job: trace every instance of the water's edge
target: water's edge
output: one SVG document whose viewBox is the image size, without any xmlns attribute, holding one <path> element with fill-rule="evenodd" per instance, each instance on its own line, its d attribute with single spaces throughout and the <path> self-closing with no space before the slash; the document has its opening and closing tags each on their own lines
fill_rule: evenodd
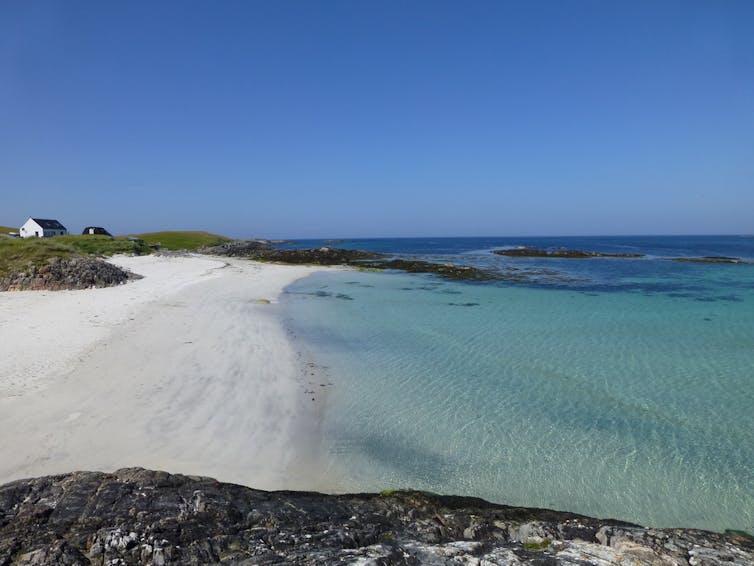
<svg viewBox="0 0 754 566">
<path fill-rule="evenodd" d="M 656 526 L 754 530 L 754 478 L 748 462 L 752 461 L 750 394 L 739 386 L 742 367 L 752 367 L 747 347 L 753 343 L 750 287 L 735 287 L 735 300 L 710 289 L 635 291 L 465 285 L 422 276 L 343 271 L 312 276 L 287 287 L 281 301 L 286 325 L 293 333 L 297 348 L 305 348 L 330 382 L 323 432 L 323 449 L 328 476 L 335 478 L 333 491 L 371 491 L 398 487 L 477 496 L 500 503 L 562 509 Z M 695 273 L 726 273 L 697 267 Z"/>
</svg>

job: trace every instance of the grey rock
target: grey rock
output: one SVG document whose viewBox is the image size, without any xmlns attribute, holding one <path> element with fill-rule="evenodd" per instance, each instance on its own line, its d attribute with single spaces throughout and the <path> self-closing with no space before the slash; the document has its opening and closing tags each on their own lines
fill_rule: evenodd
<svg viewBox="0 0 754 566">
<path fill-rule="evenodd" d="M 141 277 L 100 259 L 89 257 L 74 257 L 70 258 L 54 257 L 41 264 L 30 263 L 23 269 L 8 274 L 0 279 L 0 291 L 37 290 L 64 290 L 81 289 L 119 285 L 129 280 Z"/>
<path fill-rule="evenodd" d="M 318 564 L 572 564 L 754 564 L 754 543 L 749 538 L 688 529 L 648 529 L 615 520 L 599 520 L 564 512 L 497 505 L 473 498 L 442 496 L 408 491 L 377 494 L 329 495 L 301 492 L 265 492 L 204 478 L 132 468 L 113 473 L 83 472 L 16 481 L 0 487 L 0 565 L 79 565 Z"/>
<path fill-rule="evenodd" d="M 267 240 L 261 240 L 252 239 L 248 240 L 233 240 L 216 246 L 206 247 L 199 250 L 202 253 L 230 257 L 244 257 L 248 258 L 253 257 L 261 251 L 274 249 Z"/>
</svg>

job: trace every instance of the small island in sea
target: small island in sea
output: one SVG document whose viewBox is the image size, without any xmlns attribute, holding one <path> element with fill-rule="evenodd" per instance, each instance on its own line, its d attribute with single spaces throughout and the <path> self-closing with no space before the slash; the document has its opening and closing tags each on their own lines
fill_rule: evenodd
<svg viewBox="0 0 754 566">
<path fill-rule="evenodd" d="M 587 258 L 603 258 L 607 257 L 620 258 L 637 258 L 644 257 L 644 254 L 634 253 L 612 253 L 593 251 L 588 251 L 569 249 L 540 249 L 528 247 L 519 247 L 511 249 L 493 250 L 494 254 L 513 257 L 556 258 L 582 259 Z"/>
</svg>

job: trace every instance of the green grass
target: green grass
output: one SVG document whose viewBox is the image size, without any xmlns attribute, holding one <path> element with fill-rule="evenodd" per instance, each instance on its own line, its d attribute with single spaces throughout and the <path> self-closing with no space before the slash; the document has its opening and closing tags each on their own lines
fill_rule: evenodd
<svg viewBox="0 0 754 566">
<path fill-rule="evenodd" d="M 10 232 L 16 232 L 16 234 L 19 230 L 19 227 L 0 226 L 0 236 L 6 236 Z"/>
<path fill-rule="evenodd" d="M 152 253 L 152 249 L 143 241 L 124 238 L 112 238 L 105 236 L 85 235 L 70 235 L 50 238 L 0 238 L 0 276 L 25 268 L 29 263 L 41 264 L 53 257 L 67 258 L 85 255 L 108 256 L 121 253 L 140 255 Z"/>
<path fill-rule="evenodd" d="M 204 247 L 218 245 L 231 240 L 223 236 L 202 231 L 164 231 L 134 235 L 151 245 L 170 250 L 195 250 Z"/>
<path fill-rule="evenodd" d="M 140 239 L 130 239 L 127 237 L 112 237 L 101 235 L 67 235 L 44 239 L 56 241 L 72 246 L 77 252 L 87 255 L 97 255 L 108 256 L 116 254 L 125 254 L 144 255 L 152 253 L 153 250 L 148 243 Z"/>
<path fill-rule="evenodd" d="M 23 269 L 30 263 L 41 264 L 53 257 L 67 258 L 86 255 L 109 256 L 116 254 L 127 254 L 142 255 L 151 253 L 158 247 L 170 250 L 193 250 L 206 246 L 216 245 L 228 241 L 229 238 L 205 232 L 189 231 L 179 232 L 159 232 L 144 234 L 134 237 L 114 237 L 95 235 L 69 235 L 50 238 L 0 238 L 0 277 L 12 272 Z M 4 228 L 0 227 L 1 235 Z"/>
<path fill-rule="evenodd" d="M 44 239 L 32 238 L 28 239 L 2 238 L 0 242 L 0 276 L 25 267 L 28 263 L 40 264 L 52 257 L 70 257 L 75 254 L 75 250 L 70 246 L 53 239 Z"/>
<path fill-rule="evenodd" d="M 538 542 L 532 541 L 523 543 L 523 547 L 528 550 L 533 551 L 539 551 L 544 550 L 550 546 L 551 542 L 549 539 L 544 539 Z"/>
</svg>

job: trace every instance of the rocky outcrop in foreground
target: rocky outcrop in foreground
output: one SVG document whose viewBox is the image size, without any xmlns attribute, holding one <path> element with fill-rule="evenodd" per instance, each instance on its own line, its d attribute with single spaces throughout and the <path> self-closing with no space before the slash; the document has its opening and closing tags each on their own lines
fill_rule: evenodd
<svg viewBox="0 0 754 566">
<path fill-rule="evenodd" d="M 324 564 L 347 563 L 370 564 L 536 564 L 540 565 L 633 564 L 754 564 L 754 542 L 744 537 L 734 537 L 702 531 L 673 529 L 647 529 L 615 521 L 603 521 L 568 513 L 494 505 L 479 499 L 404 492 L 332 496 L 299 492 L 264 492 L 212 480 L 138 469 L 125 469 L 111 474 L 84 472 L 19 481 L 0 486 L 0 565 L 75 565 Z"/>
<path fill-rule="evenodd" d="M 113 286 L 121 284 L 132 278 L 141 277 L 102 260 L 88 257 L 76 257 L 70 258 L 54 257 L 48 259 L 45 263 L 37 264 L 30 263 L 24 269 L 12 272 L 0 278 L 0 291 L 43 290 L 66 290 Z"/>
</svg>

